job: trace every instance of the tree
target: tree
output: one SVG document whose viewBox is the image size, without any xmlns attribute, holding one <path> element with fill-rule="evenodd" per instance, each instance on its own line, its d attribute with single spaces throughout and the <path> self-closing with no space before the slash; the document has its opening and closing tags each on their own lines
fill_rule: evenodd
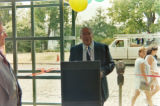
<svg viewBox="0 0 160 106">
<path fill-rule="evenodd" d="M 159 15 L 160 6 L 156 4 L 160 4 L 160 0 L 112 0 L 112 7 L 107 10 L 109 11 L 108 16 L 113 20 L 111 21 L 115 24 L 119 24 L 124 27 L 123 33 L 140 33 L 146 31 L 149 33 L 151 32 L 151 26 L 153 26 L 156 18 L 156 13 L 158 13 Z M 146 18 L 146 22 L 145 20 Z"/>
<path fill-rule="evenodd" d="M 31 29 L 30 16 L 28 15 L 30 12 L 31 11 L 22 10 L 18 9 L 20 10 L 17 10 L 18 14 L 16 17 L 17 22 L 16 20 L 16 22 L 17 36 L 20 37 L 24 37 L 31 36 Z M 29 41 L 24 40 L 22 41 L 17 41 L 17 48 L 18 52 L 30 52 L 31 50 L 31 42 Z M 12 21 L 11 19 L 6 23 L 5 28 L 6 26 L 6 30 L 8 37 L 12 37 Z M 6 44 L 6 48 L 8 52 L 11 52 L 12 50 L 12 46 L 13 46 L 11 42 L 10 41 L 8 42 L 7 40 Z"/>
<path fill-rule="evenodd" d="M 112 25 L 107 23 L 106 20 L 107 22 L 107 15 L 105 14 L 103 9 L 99 8 L 98 8 L 96 12 L 96 16 L 92 17 L 93 18 L 88 21 L 84 22 L 83 26 L 90 26 L 88 27 L 92 28 L 94 34 L 94 38 L 95 40 L 100 42 L 106 38 L 111 37 L 109 38 L 113 37 L 114 34 L 118 32 L 117 31 L 116 27 Z"/>
<path fill-rule="evenodd" d="M 3 23 L 3 25 L 6 25 L 11 19 L 12 18 L 10 14 L 11 14 L 11 9 L 5 9 L 1 8 L 0 11 L 0 19 Z M 7 3 L 0 3 L 0 6 L 7 6 Z"/>
<path fill-rule="evenodd" d="M 56 36 L 59 36 L 60 27 L 59 12 L 59 6 L 57 5 L 58 6 L 48 7 L 38 7 L 34 8 L 35 30 L 35 36 L 49 36 L 52 30 L 54 32 Z M 18 12 L 16 17 L 17 23 L 17 28 L 16 26 L 17 32 L 17 36 L 20 37 L 24 37 L 31 36 L 31 21 L 30 17 L 31 12 L 30 9 L 17 9 L 16 13 L 17 12 Z M 12 37 L 12 18 L 11 11 L 12 10 L 4 8 L 6 9 L 1 9 L 0 13 L 0 17 L 2 20 L 6 28 L 6 31 L 9 37 Z M 64 9 L 64 35 L 66 36 L 71 35 L 71 23 L 69 20 L 69 16 L 70 14 L 69 9 L 70 8 L 65 6 Z M 31 43 L 30 41 L 26 41 L 22 42 L 23 41 L 18 41 L 17 46 L 18 44 L 18 51 L 21 52 L 30 52 L 31 48 Z M 45 49 L 47 49 L 48 41 L 46 40 L 38 40 L 40 41 L 36 41 L 36 50 L 41 51 Z M 39 2 L 34 2 L 34 4 L 56 4 L 60 3 L 57 1 L 41 1 Z M 11 52 L 12 49 L 8 47 L 12 47 L 12 43 L 11 43 L 7 41 L 6 44 L 7 45 L 6 47 L 7 51 Z M 21 3 L 18 4 L 21 5 Z M 47 32 L 46 30 L 47 28 Z"/>
<path fill-rule="evenodd" d="M 54 6 L 56 7 L 39 8 L 36 9 L 35 12 L 36 26 L 40 27 L 43 30 L 48 29 L 47 34 L 47 36 L 50 36 L 50 33 L 53 32 L 54 32 L 54 36 L 59 36 L 60 32 L 59 33 L 60 29 L 60 25 L 59 22 L 60 24 L 59 10 L 59 6 Z M 71 21 L 69 20 L 70 10 L 69 12 L 69 7 L 65 6 L 64 9 L 64 36 L 68 36 L 71 35 Z M 52 3 L 58 4 L 58 2 L 56 1 L 49 1 L 45 3 L 50 3 L 54 4 Z M 48 49 L 47 45 L 47 41 L 45 44 L 45 48 Z M 38 2 L 38 4 L 44 3 L 42 2 Z M 46 25 L 43 24 L 46 23 Z"/>
</svg>

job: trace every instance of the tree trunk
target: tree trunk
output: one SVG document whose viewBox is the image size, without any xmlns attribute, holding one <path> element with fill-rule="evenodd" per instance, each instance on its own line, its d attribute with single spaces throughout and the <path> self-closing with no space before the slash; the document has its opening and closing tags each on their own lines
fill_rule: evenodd
<svg viewBox="0 0 160 106">
<path fill-rule="evenodd" d="M 151 33 L 150 28 L 153 23 L 154 25 L 155 17 L 155 12 L 151 12 L 149 13 L 144 13 L 147 18 L 147 32 L 150 33 Z"/>
<path fill-rule="evenodd" d="M 48 37 L 50 37 L 51 29 L 50 30 L 50 25 L 49 23 L 48 32 Z M 48 42 L 47 40 L 46 48 L 48 51 Z"/>
</svg>

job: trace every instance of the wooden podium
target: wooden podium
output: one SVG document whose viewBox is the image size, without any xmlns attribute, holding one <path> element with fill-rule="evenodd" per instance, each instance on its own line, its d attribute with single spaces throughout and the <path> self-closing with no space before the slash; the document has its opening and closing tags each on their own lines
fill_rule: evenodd
<svg viewBox="0 0 160 106">
<path fill-rule="evenodd" d="M 61 86 L 62 102 L 62 106 L 101 106 L 101 89 L 100 70 L 100 63 L 97 61 L 92 61 L 94 62 L 88 61 L 90 62 L 62 62 L 61 65 Z"/>
</svg>

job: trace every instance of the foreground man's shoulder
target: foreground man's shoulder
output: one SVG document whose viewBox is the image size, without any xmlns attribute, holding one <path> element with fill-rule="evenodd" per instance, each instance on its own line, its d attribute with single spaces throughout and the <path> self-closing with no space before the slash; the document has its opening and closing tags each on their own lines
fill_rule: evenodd
<svg viewBox="0 0 160 106">
<path fill-rule="evenodd" d="M 103 43 L 95 42 L 94 44 L 97 46 L 102 47 L 106 47 L 104 48 L 108 47 L 108 45 Z"/>
<path fill-rule="evenodd" d="M 82 46 L 82 44 L 79 44 L 74 46 L 73 45 L 72 49 L 77 48 L 81 48 Z"/>
</svg>

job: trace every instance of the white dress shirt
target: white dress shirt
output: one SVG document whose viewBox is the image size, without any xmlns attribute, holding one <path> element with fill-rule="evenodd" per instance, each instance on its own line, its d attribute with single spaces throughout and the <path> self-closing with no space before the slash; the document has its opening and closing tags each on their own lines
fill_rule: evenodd
<svg viewBox="0 0 160 106">
<path fill-rule="evenodd" d="M 95 60 L 94 53 L 94 41 L 91 41 L 93 42 L 89 45 L 90 49 L 90 57 L 91 61 L 94 61 Z M 86 53 L 88 50 L 88 45 L 87 47 L 84 43 L 83 46 L 83 61 L 87 61 L 86 54 Z"/>
</svg>

